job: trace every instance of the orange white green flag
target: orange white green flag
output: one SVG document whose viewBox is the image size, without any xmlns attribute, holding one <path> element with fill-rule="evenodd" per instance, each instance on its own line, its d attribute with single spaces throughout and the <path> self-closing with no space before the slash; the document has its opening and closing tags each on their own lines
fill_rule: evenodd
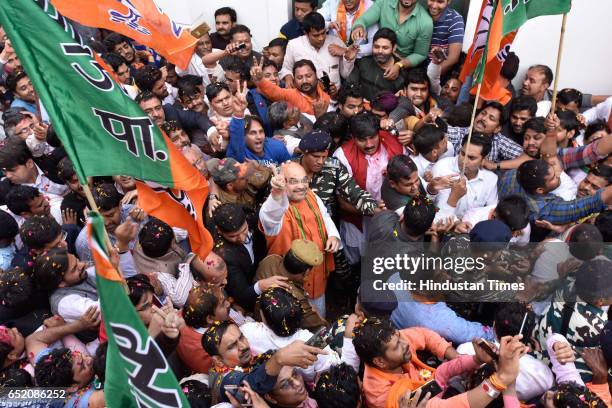
<svg viewBox="0 0 612 408">
<path fill-rule="evenodd" d="M 108 348 L 106 360 L 106 373 L 104 387 L 104 396 L 107 407 L 142 407 L 169 408 L 190 407 L 180 386 L 161 349 L 151 337 L 127 295 L 123 279 L 112 263 L 104 241 L 104 221 L 98 213 L 91 212 L 88 221 L 88 240 L 95 266 L 97 287 L 103 319 L 108 339 Z"/>
</svg>

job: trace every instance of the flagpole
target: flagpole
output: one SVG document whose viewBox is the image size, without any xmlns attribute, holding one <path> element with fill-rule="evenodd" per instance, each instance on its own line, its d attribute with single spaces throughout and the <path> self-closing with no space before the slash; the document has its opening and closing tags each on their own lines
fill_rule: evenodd
<svg viewBox="0 0 612 408">
<path fill-rule="evenodd" d="M 471 142 L 471 139 L 473 131 L 473 127 L 479 100 L 482 84 L 482 80 L 477 87 L 474 104 L 469 128 L 467 143 L 465 145 L 465 150 L 466 154 Z M 467 162 L 467 158 L 464 160 L 460 176 L 461 179 L 464 175 Z M 483 74 L 484 76 L 484 71 Z"/>
<path fill-rule="evenodd" d="M 89 186 L 86 182 L 85 184 L 81 184 L 88 202 L 93 211 L 100 214 L 99 208 L 97 206 L 93 197 L 93 195 Z M 103 232 L 105 243 L 107 247 L 106 251 L 110 251 L 113 246 L 108 235 L 106 228 L 103 228 Z"/>
<path fill-rule="evenodd" d="M 564 37 L 566 28 L 567 12 L 563 16 L 559 42 L 557 57 L 556 68 L 554 76 L 553 94 L 552 99 L 551 112 L 555 113 L 556 109 L 557 95 L 559 72 L 560 72 L 560 66 L 562 55 L 564 41 Z"/>
</svg>

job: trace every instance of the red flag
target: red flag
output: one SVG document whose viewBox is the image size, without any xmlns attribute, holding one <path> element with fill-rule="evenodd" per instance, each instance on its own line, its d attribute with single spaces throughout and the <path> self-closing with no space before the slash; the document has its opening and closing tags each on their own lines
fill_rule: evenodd
<svg viewBox="0 0 612 408">
<path fill-rule="evenodd" d="M 86 26 L 103 28 L 117 32 L 135 40 L 139 43 L 148 46 L 165 57 L 169 61 L 182 69 L 186 68 L 193 54 L 197 39 L 173 21 L 151 0 L 51 0 L 52 3 L 61 14 Z"/>
</svg>

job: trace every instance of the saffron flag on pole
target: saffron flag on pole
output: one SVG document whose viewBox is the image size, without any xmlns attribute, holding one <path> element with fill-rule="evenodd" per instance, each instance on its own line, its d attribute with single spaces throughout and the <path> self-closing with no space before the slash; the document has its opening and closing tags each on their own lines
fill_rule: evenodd
<svg viewBox="0 0 612 408">
<path fill-rule="evenodd" d="M 504 104 L 510 101 L 512 94 L 500 82 L 500 72 L 506 57 L 510 51 L 511 46 L 516 35 L 516 31 L 503 35 L 502 30 L 502 21 L 501 10 L 493 0 L 483 0 L 479 19 L 473 42 L 460 75 L 461 80 L 465 82 L 466 76 L 473 75 L 473 82 L 477 84 L 482 82 L 480 97 L 485 100 L 496 100 Z M 474 88 L 471 93 L 476 93 Z"/>
<path fill-rule="evenodd" d="M 209 232 L 204 225 L 204 214 L 203 210 L 208 193 L 208 188 L 204 184 L 189 191 L 174 190 L 154 183 L 137 181 L 136 185 L 138 192 L 138 206 L 144 210 L 147 214 L 155 217 L 174 227 L 178 227 L 187 231 L 192 251 L 203 259 L 212 251 L 213 241 Z"/>
<path fill-rule="evenodd" d="M 56 9 L 63 15 L 84 25 L 92 27 L 103 28 L 117 32 L 135 40 L 139 43 L 148 46 L 182 69 L 186 68 L 193 54 L 197 39 L 182 27 L 178 25 L 152 0 L 51 0 Z"/>
<path fill-rule="evenodd" d="M 205 198 L 208 192 L 208 184 L 204 178 L 138 106 L 119 87 L 95 59 L 92 51 L 84 43 L 68 21 L 46 0 L 2 0 L 0 4 L 0 20 L 49 115 L 57 134 L 72 161 L 81 184 L 86 184 L 88 176 L 129 175 L 141 180 L 146 180 L 174 190 L 176 196 L 188 194 L 192 190 Z M 205 257 L 212 247 L 212 239 L 207 231 L 192 226 L 191 230 L 198 230 L 201 234 L 190 236 L 193 251 Z M 190 212 L 184 211 L 183 215 L 196 214 L 201 217 L 203 202 L 193 199 L 194 205 Z M 165 218 L 156 213 L 161 220 Z"/>
<path fill-rule="evenodd" d="M 475 84 L 482 82 L 481 93 L 481 98 L 487 100 L 497 100 L 504 104 L 510 100 L 513 95 L 500 82 L 500 75 L 501 69 L 519 29 L 528 19 L 544 15 L 551 15 L 567 13 L 570 9 L 570 0 L 483 0 L 475 35 L 459 78 L 465 82 L 467 75 L 473 75 Z M 474 88 L 471 93 L 476 93 Z"/>
<path fill-rule="evenodd" d="M 123 279 L 110 261 L 103 237 L 104 223 L 100 214 L 91 212 L 88 222 L 88 239 L 93 259 L 95 263 L 97 287 L 103 318 L 108 339 L 108 348 L 106 360 L 106 373 L 104 387 L 104 396 L 107 406 L 112 407 L 190 407 L 161 349 L 149 335 L 147 330 L 127 296 Z"/>
</svg>

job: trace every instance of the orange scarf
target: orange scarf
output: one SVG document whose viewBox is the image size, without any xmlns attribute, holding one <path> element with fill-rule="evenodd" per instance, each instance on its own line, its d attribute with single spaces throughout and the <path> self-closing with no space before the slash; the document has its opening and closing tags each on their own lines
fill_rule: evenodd
<svg viewBox="0 0 612 408">
<path fill-rule="evenodd" d="M 347 24 L 346 9 L 343 0 L 341 0 L 339 4 L 336 17 L 336 21 L 340 27 L 338 35 L 346 44 L 347 40 L 347 34 L 346 36 Z M 360 0 L 358 8 L 353 20 L 353 24 L 361 15 L 365 9 L 365 4 L 364 0 Z"/>
<path fill-rule="evenodd" d="M 310 299 L 316 299 L 325 293 L 327 277 L 334 268 L 333 254 L 324 251 L 325 245 L 328 237 L 323 218 L 314 193 L 310 189 L 304 200 L 296 203 L 290 203 L 289 209 L 285 212 L 281 230 L 277 236 L 266 236 L 268 247 L 268 253 L 284 256 L 290 248 L 294 239 L 306 239 L 314 242 L 325 255 L 325 261 L 320 265 L 314 267 L 307 272 L 304 281 L 304 288 Z"/>
</svg>

